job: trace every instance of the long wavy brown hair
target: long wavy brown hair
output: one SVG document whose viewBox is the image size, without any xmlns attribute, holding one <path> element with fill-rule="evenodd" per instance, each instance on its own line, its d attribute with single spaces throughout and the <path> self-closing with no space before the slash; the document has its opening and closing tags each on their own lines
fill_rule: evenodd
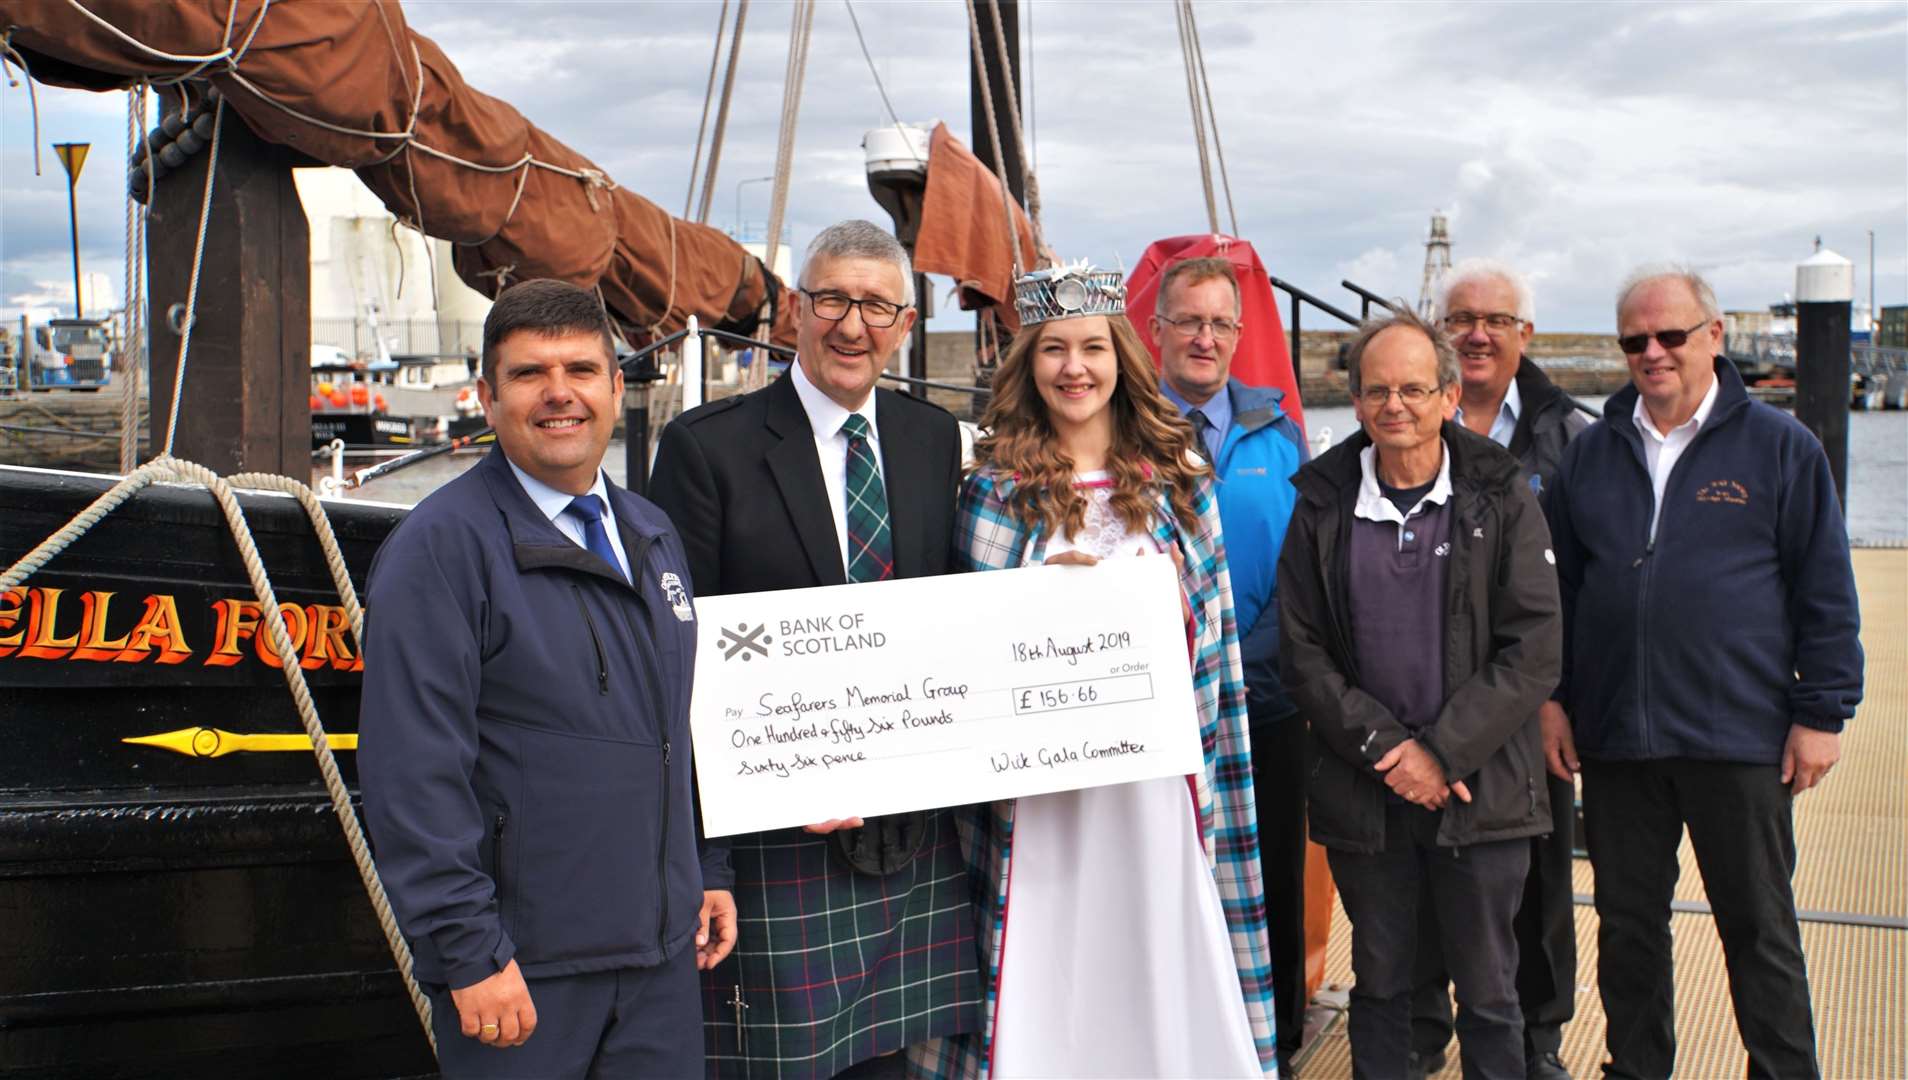
<svg viewBox="0 0 1908 1080">
<path fill-rule="evenodd" d="M 1194 496 L 1198 478 L 1210 472 L 1194 451 L 1195 432 L 1161 392 L 1150 356 L 1125 316 L 1106 317 L 1117 364 L 1117 380 L 1108 405 L 1115 415 L 1107 468 L 1113 480 L 1112 506 L 1133 533 L 1151 532 L 1154 488 L 1163 488 L 1180 524 L 1190 532 L 1198 527 Z M 1087 500 L 1074 488 L 1074 463 L 1061 449 L 1033 376 L 1033 358 L 1043 332 L 1036 326 L 1017 336 L 993 379 L 991 400 L 980 423 L 986 433 L 975 442 L 975 468 L 991 467 L 1017 479 L 1007 506 L 1026 525 L 1037 526 L 1048 535 L 1077 533 L 1083 526 Z"/>
</svg>

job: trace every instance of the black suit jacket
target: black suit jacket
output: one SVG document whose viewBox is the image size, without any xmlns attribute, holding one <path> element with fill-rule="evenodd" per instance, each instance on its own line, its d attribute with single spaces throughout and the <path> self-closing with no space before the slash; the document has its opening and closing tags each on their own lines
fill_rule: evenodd
<svg viewBox="0 0 1908 1080">
<path fill-rule="evenodd" d="M 841 584 L 846 582 L 839 541 L 819 463 L 811 424 L 790 379 L 785 377 L 759 391 L 697 407 L 669 423 L 660 440 L 647 496 L 673 520 L 685 547 L 697 595 L 712 595 Z M 953 416 L 932 403 L 885 389 L 876 389 L 876 420 L 888 501 L 896 577 L 939 575 L 951 568 L 955 504 L 961 469 L 960 436 Z"/>
</svg>

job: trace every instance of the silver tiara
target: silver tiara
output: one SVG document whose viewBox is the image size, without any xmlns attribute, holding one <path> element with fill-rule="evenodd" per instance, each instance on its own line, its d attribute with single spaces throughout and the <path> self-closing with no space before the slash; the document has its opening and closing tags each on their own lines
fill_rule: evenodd
<svg viewBox="0 0 1908 1080">
<path fill-rule="evenodd" d="M 1126 294 L 1121 271 L 1094 268 L 1084 258 L 1077 263 L 1035 270 L 1014 281 L 1016 309 L 1022 326 L 1036 325 L 1052 320 L 1083 316 L 1124 314 Z"/>
</svg>

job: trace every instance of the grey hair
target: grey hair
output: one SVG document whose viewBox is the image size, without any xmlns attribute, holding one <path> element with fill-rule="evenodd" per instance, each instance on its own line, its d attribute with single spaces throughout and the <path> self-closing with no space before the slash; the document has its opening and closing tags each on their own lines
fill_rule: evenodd
<svg viewBox="0 0 1908 1080">
<path fill-rule="evenodd" d="M 1448 270 L 1437 283 L 1435 299 L 1435 317 L 1441 319 L 1449 313 L 1449 297 L 1459 286 L 1494 279 L 1502 281 L 1511 287 L 1516 297 L 1516 316 L 1530 326 L 1535 324 L 1535 316 L 1533 292 L 1527 277 L 1506 263 L 1493 259 L 1478 257 L 1462 260 Z"/>
<path fill-rule="evenodd" d="M 1686 264 L 1663 262 L 1642 265 L 1625 278 L 1617 294 L 1616 315 L 1620 324 L 1624 307 L 1634 292 L 1643 285 L 1662 279 L 1678 279 L 1688 287 L 1702 309 L 1707 320 L 1713 321 L 1722 319 L 1722 312 L 1713 288 L 1694 268 Z"/>
<path fill-rule="evenodd" d="M 902 281 L 901 304 L 910 306 L 915 302 L 914 277 L 909 256 L 902 244 L 886 229 L 865 220 L 852 219 L 829 226 L 816 236 L 806 250 L 798 282 L 802 288 L 807 288 L 809 270 L 819 259 L 864 258 L 888 262 L 899 269 Z"/>
<path fill-rule="evenodd" d="M 1437 360 L 1438 384 L 1440 388 L 1456 384 L 1460 375 L 1456 351 L 1445 335 L 1436 332 L 1432 324 L 1421 318 L 1400 300 L 1391 312 L 1366 321 L 1348 345 L 1346 359 L 1351 394 L 1356 398 L 1361 389 L 1360 369 L 1363 357 L 1371 342 L 1386 330 L 1404 328 L 1417 331 L 1431 341 Z"/>
</svg>

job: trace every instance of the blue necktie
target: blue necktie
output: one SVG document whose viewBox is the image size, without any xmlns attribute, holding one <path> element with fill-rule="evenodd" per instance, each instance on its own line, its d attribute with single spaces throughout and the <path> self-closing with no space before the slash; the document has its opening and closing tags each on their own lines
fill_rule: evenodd
<svg viewBox="0 0 1908 1080">
<path fill-rule="evenodd" d="M 595 494 L 586 494 L 573 499 L 566 511 L 579 519 L 583 526 L 587 548 L 605 562 L 622 578 L 627 581 L 608 536 L 603 520 L 604 507 L 601 499 Z"/>
</svg>

